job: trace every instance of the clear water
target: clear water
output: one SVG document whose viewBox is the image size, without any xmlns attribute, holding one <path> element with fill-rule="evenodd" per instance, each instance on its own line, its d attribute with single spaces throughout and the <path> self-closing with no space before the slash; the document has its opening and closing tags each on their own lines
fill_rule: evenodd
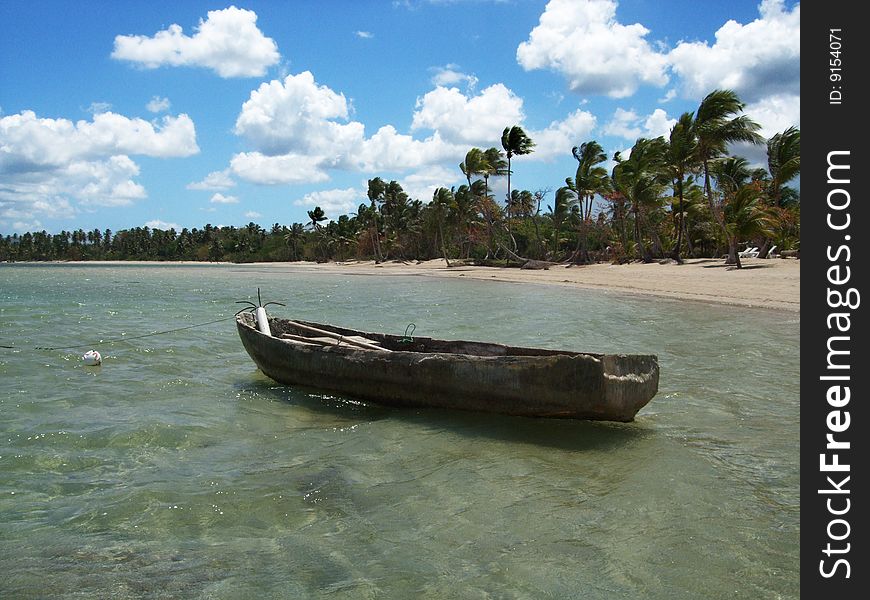
<svg viewBox="0 0 870 600">
<path fill-rule="evenodd" d="M 797 314 L 711 306 L 566 288 L 424 278 L 315 275 L 241 266 L 46 266 L 0 266 L 0 343 L 17 349 L 0 349 L 0 597 L 7 598 L 747 598 L 790 598 L 799 596 L 799 318 Z M 662 370 L 660 392 L 632 424 L 542 420 L 437 411 L 392 410 L 277 385 L 258 372 L 242 348 L 230 317 L 260 286 L 265 300 L 285 302 L 272 313 L 398 334 L 414 321 L 417 335 L 498 341 L 521 345 L 659 354 Z M 101 368 L 84 367 L 80 357 L 86 349 L 34 350 L 37 346 L 64 347 L 161 331 L 224 318 L 222 322 L 169 334 L 98 346 L 105 359 Z"/>
</svg>

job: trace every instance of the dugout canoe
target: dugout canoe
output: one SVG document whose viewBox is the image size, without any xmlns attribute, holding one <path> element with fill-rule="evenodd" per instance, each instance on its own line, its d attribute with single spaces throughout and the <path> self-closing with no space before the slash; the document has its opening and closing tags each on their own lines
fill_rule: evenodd
<svg viewBox="0 0 870 600">
<path fill-rule="evenodd" d="M 276 382 L 319 389 L 378 404 L 405 407 L 434 407 L 537 417 L 569 418 L 629 422 L 658 391 L 659 367 L 656 355 L 606 354 L 519 347 L 483 342 L 453 341 L 365 332 L 330 325 L 268 317 L 270 334 L 262 333 L 253 314 L 245 312 L 236 316 L 237 328 L 244 347 L 259 369 Z"/>
</svg>

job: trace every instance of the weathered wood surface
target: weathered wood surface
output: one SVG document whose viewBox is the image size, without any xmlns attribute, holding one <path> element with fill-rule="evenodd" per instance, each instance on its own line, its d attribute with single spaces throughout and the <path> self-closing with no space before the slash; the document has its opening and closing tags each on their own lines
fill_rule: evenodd
<svg viewBox="0 0 870 600">
<path fill-rule="evenodd" d="M 239 335 L 251 358 L 266 375 L 281 383 L 329 390 L 367 401 L 394 406 L 435 407 L 529 416 L 631 421 L 639 410 L 657 393 L 659 374 L 657 358 L 653 355 L 600 354 L 518 347 L 467 341 L 448 341 L 416 336 L 411 342 L 401 336 L 363 332 L 332 326 L 271 318 L 270 325 L 275 338 L 258 332 L 251 316 L 244 312 L 236 318 Z M 304 327 L 328 332 L 336 337 L 361 336 L 393 352 L 368 351 L 343 344 L 324 346 L 308 341 L 280 338 L 287 334 L 305 339 Z"/>
</svg>

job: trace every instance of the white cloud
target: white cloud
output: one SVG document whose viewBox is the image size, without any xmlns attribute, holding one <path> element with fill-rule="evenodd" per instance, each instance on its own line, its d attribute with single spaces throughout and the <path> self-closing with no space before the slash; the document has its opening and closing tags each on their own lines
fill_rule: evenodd
<svg viewBox="0 0 870 600">
<path fill-rule="evenodd" d="M 372 33 L 368 31 L 358 30 L 359 31 L 355 31 L 355 35 L 360 38 L 363 39 L 370 39 L 374 37 Z"/>
<path fill-rule="evenodd" d="M 255 211 L 248 211 L 244 213 L 245 218 L 256 219 L 262 217 L 262 214 Z"/>
<path fill-rule="evenodd" d="M 312 157 L 299 154 L 290 154 L 274 156 L 265 155 L 259 152 L 243 152 L 236 155 L 231 159 L 230 168 L 234 175 L 251 182 L 266 185 L 291 184 L 320 182 L 329 179 L 326 173 L 320 166 L 320 157 Z"/>
<path fill-rule="evenodd" d="M 617 98 L 630 96 L 643 84 L 661 86 L 667 83 L 667 57 L 653 49 L 645 39 L 649 31 L 640 24 L 624 25 L 616 21 L 616 0 L 550 0 L 537 26 L 530 32 L 529 39 L 518 46 L 517 61 L 525 70 L 548 69 L 561 73 L 567 80 L 570 90 L 586 94 L 603 94 Z"/>
<path fill-rule="evenodd" d="M 386 125 L 378 130 L 374 135 L 361 143 L 361 152 L 352 158 L 355 162 L 354 168 L 368 172 L 406 170 L 437 163 L 459 155 L 463 151 L 460 147 L 444 142 L 437 132 L 425 140 L 417 140 L 409 135 L 399 134 L 392 125 Z"/>
<path fill-rule="evenodd" d="M 669 102 L 674 99 L 677 95 L 677 91 L 674 87 L 666 91 L 665 96 L 657 100 L 660 103 L 665 103 Z"/>
<path fill-rule="evenodd" d="M 93 114 L 99 114 L 111 111 L 112 106 L 111 103 L 105 102 L 92 102 L 90 106 L 85 111 Z"/>
<path fill-rule="evenodd" d="M 451 187 L 451 183 L 462 179 L 462 175 L 458 169 L 449 169 L 440 165 L 424 169 L 411 174 L 398 181 L 409 197 L 413 199 L 418 199 L 425 203 L 427 203 L 432 200 L 435 190 L 441 187 Z"/>
<path fill-rule="evenodd" d="M 320 206 L 329 219 L 335 219 L 341 215 L 355 212 L 359 204 L 368 201 L 364 190 L 353 188 L 322 190 L 309 193 L 299 200 L 294 201 L 294 205 L 312 209 L 316 206 Z"/>
<path fill-rule="evenodd" d="M 434 86 L 447 87 L 463 83 L 465 83 L 468 89 L 473 89 L 479 81 L 476 76 L 460 72 L 460 66 L 452 63 L 441 67 L 433 67 L 429 70 L 434 73 L 431 81 Z"/>
<path fill-rule="evenodd" d="M 641 136 L 641 130 L 638 124 L 640 118 L 636 111 L 617 108 L 612 119 L 608 123 L 604 125 L 602 130 L 604 134 L 617 136 L 627 139 L 635 139 Z"/>
<path fill-rule="evenodd" d="M 9 170 L 16 172 L 60 167 L 76 160 L 104 157 L 115 154 L 138 154 L 155 157 L 185 157 L 199 152 L 195 137 L 195 128 L 191 119 L 184 114 L 177 117 L 165 116 L 160 124 L 156 125 L 138 118 L 132 119 L 110 112 L 94 115 L 93 121 L 79 121 L 75 123 L 65 119 L 38 118 L 33 111 L 24 111 L 18 114 L 0 118 L 0 142 L 4 151 L 0 156 L 0 173 Z"/>
<path fill-rule="evenodd" d="M 761 125 L 760 134 L 767 139 L 793 125 L 800 126 L 800 95 L 781 94 L 767 97 L 757 102 L 748 104 L 743 112 Z"/>
<path fill-rule="evenodd" d="M 185 187 L 191 190 L 226 190 L 235 187 L 236 183 L 232 178 L 227 170 L 210 172 L 201 182 L 192 182 Z"/>
<path fill-rule="evenodd" d="M 368 138 L 363 124 L 349 119 L 349 103 L 344 95 L 317 83 L 310 71 L 261 84 L 243 105 L 236 122 L 235 133 L 245 138 L 252 148 L 237 154 L 230 161 L 229 173 L 250 182 L 267 185 L 287 185 L 327 181 L 332 170 L 361 171 L 371 175 L 449 166 L 450 173 L 472 145 L 497 147 L 504 127 L 523 123 L 522 99 L 500 82 L 477 93 L 463 93 L 455 88 L 436 87 L 417 101 L 412 121 L 411 131 L 433 130 L 425 139 L 398 132 L 393 125 L 384 125 Z M 595 117 L 579 109 L 541 130 L 529 132 L 538 145 L 530 160 L 551 160 L 590 135 L 595 125 Z M 436 181 L 423 181 L 420 174 L 407 175 L 406 181 L 423 195 L 428 195 Z M 210 175 L 206 181 L 190 184 L 189 188 L 206 189 L 220 177 Z M 454 172 L 442 185 L 459 178 Z"/>
<path fill-rule="evenodd" d="M 147 68 L 155 68 L 166 65 L 175 66 L 197 66 L 213 69 L 221 78 L 263 76 L 268 67 L 278 63 L 280 56 L 275 41 L 263 35 L 256 25 L 257 17 L 256 12 L 232 7 L 221 10 L 209 11 L 205 21 L 200 20 L 193 36 L 185 35 L 181 26 L 174 24 L 150 37 L 139 35 L 116 35 L 112 58 L 130 61 Z"/>
<path fill-rule="evenodd" d="M 668 118 L 667 113 L 662 109 L 657 108 L 650 114 L 645 117 L 638 114 L 634 111 L 617 108 L 612 119 L 602 129 L 603 133 L 620 137 L 630 140 L 635 140 L 640 137 L 653 138 L 660 136 L 668 137 L 671 129 L 676 122 L 675 119 Z"/>
<path fill-rule="evenodd" d="M 70 202 L 75 200 L 79 208 L 99 206 L 124 206 L 148 196 L 144 187 L 133 179 L 140 174 L 139 166 L 128 155 L 141 155 L 163 158 L 188 156 L 198 152 L 194 124 L 188 116 L 166 117 L 154 123 L 109 112 L 94 115 L 92 121 L 40 118 L 31 110 L 0 118 L 0 176 L 3 180 L 0 197 L 8 213 L 9 207 L 23 215 L 19 220 L 35 220 L 37 216 L 48 218 L 69 218 L 79 209 Z"/>
<path fill-rule="evenodd" d="M 176 223 L 161 221 L 163 220 L 154 219 L 146 222 L 144 226 L 153 229 L 158 229 L 162 230 L 167 231 L 171 229 L 179 230 L 182 228 Z"/>
<path fill-rule="evenodd" d="M 168 98 L 156 96 L 153 96 L 151 100 L 147 103 L 146 108 L 149 112 L 156 113 L 167 111 L 170 107 L 171 103 Z"/>
<path fill-rule="evenodd" d="M 210 200 L 211 203 L 220 204 L 235 204 L 239 203 L 239 198 L 235 196 L 226 196 L 220 193 L 215 193 Z"/>
<path fill-rule="evenodd" d="M 492 145 L 498 141 L 504 128 L 521 122 L 524 118 L 522 107 L 524 101 L 503 84 L 498 83 L 483 89 L 478 95 L 468 96 L 455 87 L 447 88 L 439 86 L 418 99 L 411 126 L 411 130 L 426 129 L 437 130 L 447 143 Z"/>
<path fill-rule="evenodd" d="M 334 120 L 347 120 L 349 114 L 348 103 L 343 94 L 337 93 L 324 85 L 318 85 L 310 72 L 306 71 L 296 75 L 289 75 L 283 81 L 275 80 L 260 85 L 243 105 L 235 126 L 235 133 L 247 139 L 260 151 L 271 156 L 294 153 L 317 156 L 325 160 L 336 153 L 336 148 L 347 147 L 341 151 L 346 153 L 351 144 L 362 139 L 364 126 L 357 122 L 341 123 Z"/>
<path fill-rule="evenodd" d="M 795 5 L 791 11 L 786 10 L 783 0 L 763 0 L 759 6 L 759 18 L 745 25 L 729 20 L 715 34 L 716 40 L 713 45 L 700 41 L 679 43 L 669 54 L 673 70 L 681 76 L 686 95 L 699 98 L 716 88 L 734 89 L 746 102 L 756 102 L 769 95 L 799 94 L 800 78 L 800 4 Z"/>
<path fill-rule="evenodd" d="M 536 144 L 533 153 L 522 158 L 526 160 L 549 161 L 559 156 L 569 154 L 572 147 L 589 138 L 596 124 L 596 117 L 589 112 L 578 109 L 560 121 L 554 121 L 546 128 L 542 130 L 534 130 L 527 132 Z"/>
</svg>

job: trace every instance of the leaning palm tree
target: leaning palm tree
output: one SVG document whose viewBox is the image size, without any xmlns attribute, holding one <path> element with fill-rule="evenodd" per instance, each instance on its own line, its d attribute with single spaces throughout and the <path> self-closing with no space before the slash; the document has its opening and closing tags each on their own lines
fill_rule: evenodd
<svg viewBox="0 0 870 600">
<path fill-rule="evenodd" d="M 791 126 L 782 133 L 778 133 L 767 141 L 768 168 L 771 178 L 768 187 L 768 194 L 773 206 L 780 206 L 785 185 L 800 174 L 800 129 Z"/>
<path fill-rule="evenodd" d="M 653 254 L 644 242 L 644 233 L 649 220 L 648 215 L 659 208 L 662 202 L 662 194 L 668 176 L 663 168 L 667 142 L 661 137 L 651 139 L 641 138 L 636 141 L 627 160 L 615 155 L 618 164 L 614 167 L 612 178 L 614 189 L 628 204 L 634 219 L 634 242 L 644 262 L 652 262 Z M 657 252 L 661 244 L 654 228 L 650 228 L 649 233 Z"/>
<path fill-rule="evenodd" d="M 724 234 L 729 247 L 729 253 L 726 264 L 731 264 L 737 261 L 736 244 L 726 228 L 722 205 L 716 203 L 711 184 L 710 169 L 712 161 L 726 153 L 729 144 L 739 142 L 760 143 L 764 140 L 757 132 L 760 126 L 746 115 L 740 115 L 745 105 L 732 90 L 714 90 L 703 99 L 697 110 L 693 124 L 693 132 L 697 140 L 696 160 L 701 164 L 704 175 L 704 190 L 712 213 Z"/>
<path fill-rule="evenodd" d="M 677 232 L 675 244 L 671 254 L 672 258 L 682 265 L 683 261 L 680 254 L 685 226 L 685 191 L 686 179 L 692 172 L 697 149 L 697 141 L 694 134 L 693 125 L 694 113 L 687 112 L 682 114 L 680 118 L 671 130 L 665 156 L 665 168 L 671 178 L 678 203 L 675 222 L 675 228 Z"/>
<path fill-rule="evenodd" d="M 430 205 L 432 208 L 433 214 L 437 224 L 437 228 L 442 255 L 448 267 L 451 266 L 447 253 L 443 227 L 444 223 L 447 219 L 448 213 L 455 201 L 453 192 L 447 188 L 441 187 L 434 192 L 432 201 Z"/>
<path fill-rule="evenodd" d="M 548 206 L 548 213 L 545 214 L 551 221 L 553 225 L 553 244 L 552 255 L 554 259 L 557 257 L 563 223 L 571 217 L 572 205 L 575 199 L 574 192 L 568 186 L 564 186 L 557 189 L 553 206 Z"/>
<path fill-rule="evenodd" d="M 513 126 L 504 128 L 501 140 L 502 146 L 506 152 L 507 160 L 507 182 L 508 186 L 507 197 L 509 200 L 511 196 L 511 175 L 512 173 L 511 160 L 514 155 L 525 155 L 534 151 L 535 143 L 527 135 L 521 127 L 517 126 Z"/>
<path fill-rule="evenodd" d="M 566 179 L 566 184 L 576 195 L 576 202 L 579 208 L 579 219 L 580 235 L 578 239 L 578 250 L 575 254 L 581 262 L 589 263 L 588 244 L 588 226 L 591 219 L 591 213 L 594 195 L 605 193 L 610 187 L 608 174 L 606 169 L 600 165 L 607 160 L 607 156 L 598 142 L 593 140 L 572 149 L 573 156 L 579 163 L 573 180 L 570 178 Z"/>
<path fill-rule="evenodd" d="M 763 192 L 758 182 L 752 182 L 738 187 L 725 205 L 723 213 L 725 224 L 729 237 L 737 242 L 754 236 L 770 234 L 771 214 L 762 202 Z M 736 265 L 738 269 L 742 268 L 739 254 L 736 254 Z"/>
<path fill-rule="evenodd" d="M 463 162 L 458 166 L 468 181 L 469 190 L 472 186 L 471 177 L 484 173 L 487 167 L 487 163 L 484 151 L 475 147 L 468 151 Z"/>
<path fill-rule="evenodd" d="M 492 147 L 483 152 L 483 163 L 481 166 L 481 174 L 483 177 L 486 190 L 486 194 L 488 194 L 488 180 L 490 176 L 502 176 L 507 174 L 507 163 L 504 158 L 504 154 L 498 148 Z"/>
</svg>

